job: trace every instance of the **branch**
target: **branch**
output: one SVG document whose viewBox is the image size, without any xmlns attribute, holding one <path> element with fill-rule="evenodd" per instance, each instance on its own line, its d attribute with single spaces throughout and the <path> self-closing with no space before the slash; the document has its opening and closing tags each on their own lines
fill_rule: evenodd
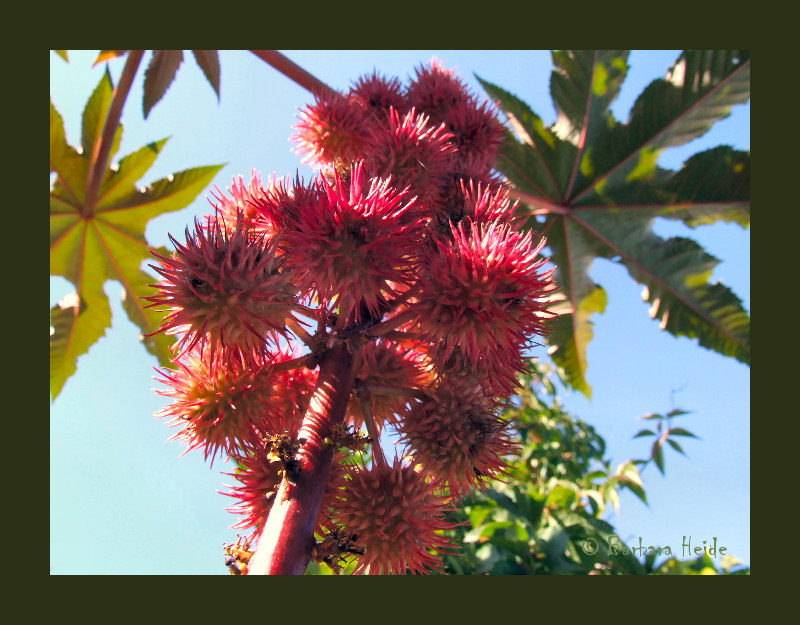
<svg viewBox="0 0 800 625">
<path fill-rule="evenodd" d="M 252 53 L 316 96 L 321 96 L 328 92 L 333 91 L 330 87 L 282 54 L 274 50 L 251 50 Z"/>
<path fill-rule="evenodd" d="M 87 182 L 84 205 L 81 212 L 84 217 L 89 217 L 107 166 L 115 134 L 120 122 L 122 111 L 136 73 L 145 50 L 132 50 L 129 54 L 118 83 L 113 92 L 112 99 L 105 122 L 101 139 L 94 144 L 90 161 L 90 168 Z"/>
<path fill-rule="evenodd" d="M 299 470 L 293 475 L 284 475 L 255 554 L 249 564 L 249 574 L 292 575 L 303 575 L 311 557 L 311 549 L 315 543 L 314 532 L 336 449 L 324 442 L 336 424 L 343 423 L 354 382 L 354 354 L 349 351 L 346 344 L 340 343 L 327 352 L 323 358 L 316 387 L 298 435 L 304 442 L 298 454 Z"/>
</svg>

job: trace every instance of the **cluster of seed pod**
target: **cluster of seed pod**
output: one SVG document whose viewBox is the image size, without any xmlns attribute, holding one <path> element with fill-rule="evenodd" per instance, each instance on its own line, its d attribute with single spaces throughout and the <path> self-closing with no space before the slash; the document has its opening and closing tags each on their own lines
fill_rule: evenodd
<svg viewBox="0 0 800 625">
<path fill-rule="evenodd" d="M 298 152 L 319 171 L 312 181 L 273 178 L 265 183 L 256 171 L 246 185 L 241 175 L 226 192 L 213 191 L 214 213 L 186 233 L 186 242 L 174 240 L 175 253 L 155 267 L 163 279 L 149 302 L 167 312 L 161 330 L 176 335 L 175 368 L 160 372 L 172 402 L 158 414 L 179 429 L 175 437 L 213 458 L 219 453 L 236 461 L 233 511 L 243 517 L 234 527 L 253 530 L 247 539 L 257 544 L 282 483 L 302 471 L 306 438 L 323 432 L 325 443 L 337 448 L 315 519 L 328 563 L 335 537 L 348 536 L 346 557 L 358 558 L 355 573 L 425 573 L 441 569 L 440 555 L 452 547 L 444 535 L 447 509 L 487 480 L 502 475 L 514 446 L 500 409 L 516 387 L 531 340 L 547 330 L 547 299 L 555 285 L 540 253 L 545 241 L 520 228 L 503 182 L 492 167 L 506 132 L 493 106 L 476 98 L 456 75 L 436 62 L 417 70 L 407 84 L 375 74 L 360 78 L 347 93 L 325 92 L 302 111 L 295 136 Z M 314 395 L 324 383 L 318 366 L 335 345 L 347 347 L 352 368 L 347 413 L 322 423 L 310 436 L 304 426 Z M 398 433 L 401 454 L 387 462 L 380 443 L 386 427 Z M 371 454 L 368 463 L 355 460 L 368 444 Z"/>
</svg>

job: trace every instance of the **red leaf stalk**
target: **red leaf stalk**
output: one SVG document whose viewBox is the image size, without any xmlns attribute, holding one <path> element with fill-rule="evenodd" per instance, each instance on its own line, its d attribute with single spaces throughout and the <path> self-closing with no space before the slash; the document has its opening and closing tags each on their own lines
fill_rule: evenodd
<svg viewBox="0 0 800 625">
<path fill-rule="evenodd" d="M 84 205 L 81 213 L 85 216 L 90 215 L 100 187 L 101 182 L 107 166 L 115 134 L 121 118 L 123 108 L 144 53 L 144 50 L 131 50 L 129 54 L 118 83 L 114 90 L 101 137 L 92 147 L 90 170 L 88 176 Z"/>
<path fill-rule="evenodd" d="M 295 82 L 315 95 L 321 95 L 331 90 L 326 84 L 276 50 L 251 50 L 252 53 Z"/>
<path fill-rule="evenodd" d="M 284 475 L 274 504 L 270 512 L 258 547 L 249 565 L 249 574 L 288 575 L 302 575 L 306 570 L 314 543 L 314 531 L 336 448 L 325 443 L 334 426 L 343 422 L 354 381 L 354 355 L 343 342 L 333 346 L 322 359 L 317 385 L 300 429 L 299 438 L 306 439 L 298 453 L 299 469 L 295 475 Z"/>
</svg>

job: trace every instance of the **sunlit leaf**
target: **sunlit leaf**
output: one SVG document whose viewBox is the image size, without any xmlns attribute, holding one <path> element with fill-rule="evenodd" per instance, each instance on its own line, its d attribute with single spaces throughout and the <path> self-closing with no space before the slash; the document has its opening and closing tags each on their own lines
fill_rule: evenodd
<svg viewBox="0 0 800 625">
<path fill-rule="evenodd" d="M 99 64 L 113 59 L 122 56 L 128 52 L 128 50 L 102 50 L 98 55 L 93 64 L 94 67 Z"/>
<path fill-rule="evenodd" d="M 51 101 L 50 112 L 50 165 L 57 178 L 51 186 L 50 201 L 50 274 L 62 276 L 74 285 L 76 292 L 51 310 L 50 365 L 50 387 L 52 400 L 58 395 L 67 379 L 75 372 L 78 359 L 103 335 L 111 320 L 110 306 L 103 287 L 107 280 L 115 280 L 123 286 L 123 308 L 131 321 L 140 328 L 143 345 L 164 367 L 169 363 L 172 338 L 161 334 L 145 337 L 158 329 L 160 321 L 156 312 L 143 306 L 141 296 L 152 291 L 147 285 L 155 280 L 141 270 L 143 263 L 152 259 L 152 247 L 146 241 L 144 234 L 148 221 L 159 215 L 184 208 L 208 185 L 222 166 L 201 167 L 183 171 L 152 183 L 141 191 L 135 185 L 152 165 L 167 140 L 155 142 L 123 158 L 117 167 L 108 167 L 102 179 L 97 202 L 90 206 L 83 204 L 92 155 L 86 151 L 78 152 L 67 143 L 61 118 Z M 83 138 L 85 142 L 96 142 L 101 135 L 113 88 L 107 71 L 83 111 Z M 119 143 L 121 127 L 116 132 L 115 146 Z"/>
<path fill-rule="evenodd" d="M 660 328 L 676 336 L 687 336 L 705 348 L 750 364 L 750 319 L 740 299 L 727 287 L 711 279 L 718 261 L 693 240 L 677 237 L 665 239 L 653 234 L 654 219 L 679 220 L 690 227 L 721 222 L 750 226 L 749 154 L 723 145 L 691 156 L 677 172 L 657 166 L 661 152 L 701 136 L 716 122 L 728 116 L 732 107 L 749 100 L 750 63 L 748 51 L 685 51 L 663 79 L 655 79 L 638 97 L 626 122 L 617 121 L 609 110 L 628 71 L 628 51 L 563 50 L 554 52 L 550 91 L 559 117 L 553 125 L 546 127 L 539 116 L 516 96 L 479 77 L 481 84 L 507 117 L 511 130 L 496 165 L 520 193 L 520 215 L 528 226 L 544 234 L 556 269 L 554 276 L 561 289 L 550 304 L 557 316 L 547 339 L 554 362 L 564 369 L 569 386 L 589 396 L 587 346 L 593 337 L 592 315 L 605 312 L 606 292 L 588 276 L 595 259 L 611 260 L 626 267 L 632 278 L 643 286 L 643 297 Z"/>
</svg>

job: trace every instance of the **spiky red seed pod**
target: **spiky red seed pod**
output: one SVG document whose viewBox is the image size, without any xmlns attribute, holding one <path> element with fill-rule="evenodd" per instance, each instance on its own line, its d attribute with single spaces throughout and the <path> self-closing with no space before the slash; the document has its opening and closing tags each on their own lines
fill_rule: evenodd
<svg viewBox="0 0 800 625">
<path fill-rule="evenodd" d="M 237 500 L 227 511 L 244 517 L 232 526 L 231 529 L 253 529 L 248 539 L 255 541 L 263 531 L 265 522 L 274 502 L 282 477 L 282 465 L 268 457 L 266 450 L 262 447 L 253 455 L 238 459 L 239 468 L 236 473 L 225 473 L 239 481 L 237 485 L 229 486 L 230 492 L 221 493 Z M 321 533 L 324 528 L 331 525 L 330 515 L 331 509 L 335 504 L 341 491 L 345 486 L 345 477 L 349 466 L 340 462 L 338 454 L 334 459 L 318 517 L 317 532 Z"/>
<path fill-rule="evenodd" d="M 486 352 L 475 362 L 465 356 L 458 346 L 446 355 L 439 345 L 425 344 L 420 347 L 426 354 L 432 364 L 438 380 L 451 380 L 463 385 L 471 385 L 482 390 L 483 394 L 488 397 L 509 397 L 519 389 L 518 375 L 528 368 L 521 352 L 517 356 L 511 355 L 501 359 L 493 352 Z"/>
<path fill-rule="evenodd" d="M 394 108 L 389 112 L 389 123 L 376 129 L 375 133 L 376 139 L 372 147 L 365 155 L 367 173 L 371 176 L 384 178 L 391 177 L 393 184 L 399 188 L 408 188 L 411 195 L 416 196 L 415 215 L 428 218 L 434 215 L 439 209 L 442 193 L 442 186 L 450 167 L 450 163 L 454 148 L 443 125 L 429 123 L 429 117 L 412 109 L 402 117 Z"/>
<path fill-rule="evenodd" d="M 217 358 L 202 357 L 195 351 L 176 362 L 177 370 L 158 370 L 160 381 L 169 388 L 156 390 L 157 394 L 172 398 L 174 402 L 154 414 L 159 418 L 169 418 L 168 426 L 182 428 L 169 440 L 182 440 L 188 447 L 185 453 L 197 448 L 203 448 L 206 459 L 211 455 L 212 461 L 220 450 L 228 457 L 238 457 L 257 447 L 271 420 L 280 418 L 273 404 L 274 389 L 268 365 L 253 369 Z"/>
<path fill-rule="evenodd" d="M 365 111 L 375 114 L 379 119 L 384 120 L 390 108 L 394 109 L 403 114 L 408 110 L 407 100 L 404 94 L 402 85 L 397 78 L 387 78 L 374 71 L 371 75 L 359 77 L 350 90 L 350 94 L 361 104 Z"/>
<path fill-rule="evenodd" d="M 297 214 L 287 216 L 286 248 L 290 266 L 296 273 L 296 283 L 304 289 L 312 289 L 324 302 L 341 307 L 340 315 L 355 315 L 356 321 L 364 317 L 362 302 L 371 315 L 380 317 L 391 299 L 397 296 L 393 282 L 408 286 L 414 279 L 414 268 L 422 224 L 405 218 L 412 204 L 405 192 L 399 192 L 386 180 L 373 179 L 368 182 L 363 171 L 363 163 L 359 162 L 352 169 L 347 182 L 337 171 L 333 184 L 319 176 L 317 197 L 296 208 Z"/>
<path fill-rule="evenodd" d="M 269 192 L 269 188 L 276 184 L 272 180 L 265 189 L 260 173 L 252 169 L 250 182 L 245 186 L 243 176 L 234 177 L 231 186 L 227 190 L 230 197 L 224 193 L 216 186 L 212 192 L 213 202 L 209 197 L 209 201 L 215 209 L 218 217 L 223 221 L 225 227 L 229 234 L 233 234 L 237 226 L 238 217 L 240 212 L 244 223 L 253 234 L 261 234 L 272 238 L 277 234 L 276 226 L 272 220 L 268 218 L 264 212 L 257 209 Z"/>
<path fill-rule="evenodd" d="M 318 167 L 340 164 L 348 165 L 352 161 L 358 160 L 373 141 L 372 133 L 373 125 L 372 117 L 365 115 L 360 101 L 356 98 L 330 91 L 315 97 L 315 103 L 303 109 L 300 115 L 300 120 L 294 127 L 297 132 L 292 138 L 296 145 L 296 152 L 303 157 L 302 162 Z"/>
<path fill-rule="evenodd" d="M 251 365 L 257 364 L 265 355 L 268 341 L 276 342 L 276 335 L 285 333 L 285 320 L 291 316 L 297 290 L 292 283 L 292 277 L 278 253 L 278 241 L 261 235 L 254 235 L 239 213 L 236 229 L 230 235 L 218 219 L 210 218 L 205 227 L 196 221 L 194 234 L 186 230 L 186 244 L 182 245 L 170 236 L 177 250 L 170 259 L 156 254 L 161 266 L 150 265 L 165 279 L 156 287 L 160 289 L 156 295 L 144 298 L 154 306 L 166 306 L 169 312 L 158 332 L 182 335 L 175 346 L 181 355 L 196 347 L 222 353 L 222 357 Z"/>
<path fill-rule="evenodd" d="M 498 401 L 484 394 L 480 387 L 453 379 L 442 379 L 427 399 L 416 401 L 404 415 L 400 423 L 401 442 L 406 444 L 414 459 L 423 467 L 423 471 L 449 486 L 451 495 L 461 498 L 491 479 L 503 474 L 508 464 L 504 458 L 517 451 L 517 446 L 508 434 L 508 424 L 497 416 Z"/>
<path fill-rule="evenodd" d="M 444 122 L 445 113 L 453 107 L 469 100 L 471 96 L 468 88 L 452 70 L 445 69 L 441 61 L 433 58 L 428 66 L 421 66 L 415 70 L 415 76 L 410 82 L 407 88 L 406 95 L 411 106 L 429 116 L 438 123 Z"/>
<path fill-rule="evenodd" d="M 474 223 L 487 223 L 496 221 L 505 222 L 512 222 L 516 205 L 511 204 L 507 189 L 503 186 L 491 184 L 482 184 L 475 179 L 471 178 L 462 181 L 460 185 L 464 200 L 463 207 L 465 217 L 469 217 Z"/>
<path fill-rule="evenodd" d="M 362 467 L 354 468 L 335 507 L 337 520 L 349 531 L 358 535 L 358 543 L 365 547 L 365 553 L 361 555 L 353 574 L 405 574 L 407 570 L 413 574 L 428 574 L 432 571 L 442 571 L 441 555 L 433 555 L 432 549 L 440 554 L 454 551 L 452 541 L 438 532 L 454 528 L 454 524 L 445 520 L 445 512 L 451 508 L 448 499 L 437 494 L 435 485 L 411 467 L 402 465 L 395 459 L 394 466 L 380 464 L 368 469 Z"/>
<path fill-rule="evenodd" d="M 264 524 L 274 501 L 282 478 L 280 463 L 268 461 L 265 450 L 261 450 L 258 455 L 246 457 L 238 459 L 239 469 L 236 473 L 227 473 L 240 483 L 228 487 L 231 491 L 221 493 L 238 500 L 230 507 L 226 511 L 244 517 L 231 526 L 231 529 L 253 529 L 248 538 L 251 542 L 258 538 L 263 530 Z"/>
<path fill-rule="evenodd" d="M 296 436 L 298 432 L 316 384 L 318 372 L 304 367 L 299 367 L 291 370 L 277 372 L 273 374 L 273 381 L 272 414 L 278 416 L 270 422 L 270 433 L 279 434 L 286 433 Z M 273 354 L 273 365 L 301 356 L 300 350 L 286 351 L 278 351 Z"/>
<path fill-rule="evenodd" d="M 416 305 L 419 335 L 428 342 L 438 346 L 438 358 L 445 361 L 456 347 L 476 366 L 481 360 L 486 367 L 518 359 L 529 338 L 545 331 L 548 313 L 542 300 L 555 286 L 551 278 L 552 270 L 542 271 L 546 260 L 537 258 L 545 239 L 534 245 L 531 232 L 519 233 L 510 224 L 497 221 L 476 224 L 467 218 L 451 229 L 453 240 L 439 240 L 437 251 L 426 258 L 420 281 L 421 292 Z"/>
<path fill-rule="evenodd" d="M 490 168 L 478 166 L 472 159 L 467 159 L 467 165 L 455 169 L 448 179 L 443 192 L 442 213 L 434 224 L 436 237 L 448 239 L 452 237 L 451 225 L 456 225 L 466 217 L 475 222 L 485 222 L 498 220 L 506 222 L 513 222 L 516 205 L 511 205 L 506 186 Z M 432 243 L 427 248 L 435 252 L 437 246 Z"/>
<path fill-rule="evenodd" d="M 365 417 L 361 402 L 368 401 L 371 413 L 378 430 L 385 422 L 396 423 L 396 413 L 403 411 L 409 399 L 409 395 L 401 392 L 405 390 L 411 391 L 423 388 L 433 382 L 433 375 L 426 357 L 419 351 L 407 348 L 395 343 L 381 340 L 363 345 L 354 363 L 356 380 L 354 394 L 359 396 L 352 399 L 348 407 L 348 421 L 358 429 L 363 425 Z"/>
<path fill-rule="evenodd" d="M 505 126 L 499 121 L 497 106 L 486 101 L 479 104 L 476 98 L 470 97 L 456 102 L 444 111 L 442 119 L 452 136 L 451 140 L 456 147 L 460 159 L 474 158 L 481 164 L 491 166 L 494 162 L 507 133 Z"/>
</svg>

